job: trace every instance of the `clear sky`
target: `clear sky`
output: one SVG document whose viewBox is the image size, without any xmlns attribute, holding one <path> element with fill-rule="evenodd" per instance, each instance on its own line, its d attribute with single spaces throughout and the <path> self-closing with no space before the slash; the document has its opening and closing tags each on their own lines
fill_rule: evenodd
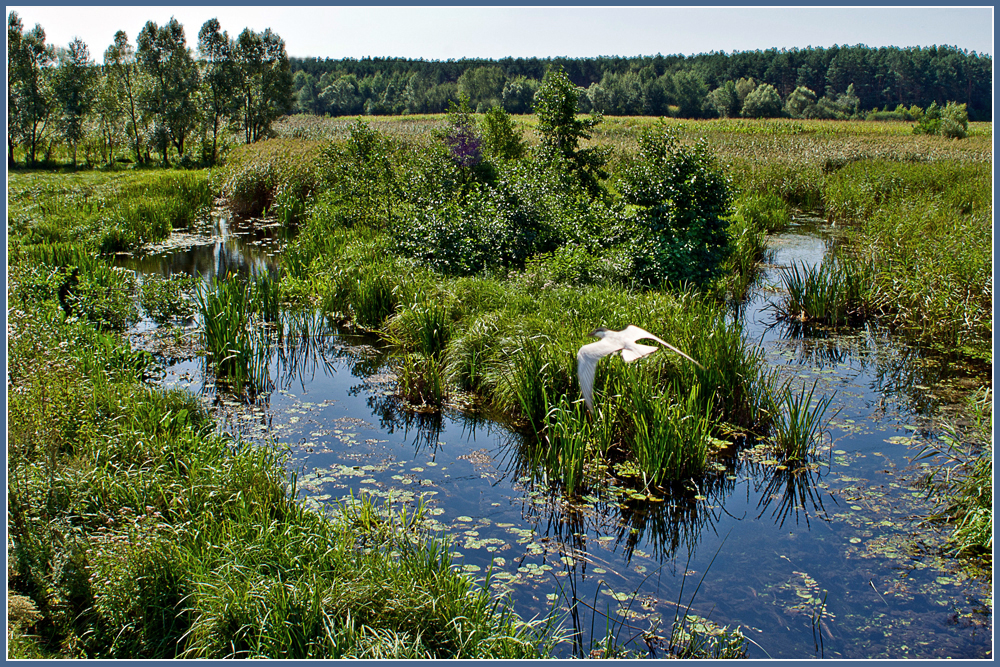
<svg viewBox="0 0 1000 667">
<path fill-rule="evenodd" d="M 269 27 L 283 38 L 290 57 L 401 57 L 437 60 L 477 57 L 487 58 L 568 56 L 573 57 L 693 54 L 721 51 L 730 52 L 761 49 L 864 44 L 871 47 L 948 45 L 993 55 L 993 7 L 855 7 L 486 7 L 482 6 L 394 7 L 223 6 L 112 6 L 7 6 L 18 13 L 26 29 L 41 23 L 51 44 L 64 47 L 76 36 L 87 42 L 92 57 L 99 63 L 116 30 L 125 30 L 132 44 L 143 25 L 150 20 L 162 25 L 174 16 L 183 24 L 189 45 L 195 48 L 200 27 L 209 18 L 216 17 L 232 38 L 247 27 L 258 32 Z"/>
</svg>

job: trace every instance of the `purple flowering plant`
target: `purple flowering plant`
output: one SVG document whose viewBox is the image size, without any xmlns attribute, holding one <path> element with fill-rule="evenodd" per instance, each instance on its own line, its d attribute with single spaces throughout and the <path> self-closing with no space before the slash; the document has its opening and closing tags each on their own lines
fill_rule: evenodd
<svg viewBox="0 0 1000 667">
<path fill-rule="evenodd" d="M 449 126 L 443 138 L 451 156 L 458 166 L 462 168 L 470 168 L 476 166 L 482 160 L 481 139 L 476 131 L 475 122 L 466 96 L 462 96 L 457 106 L 453 101 L 449 102 L 448 117 Z"/>
</svg>

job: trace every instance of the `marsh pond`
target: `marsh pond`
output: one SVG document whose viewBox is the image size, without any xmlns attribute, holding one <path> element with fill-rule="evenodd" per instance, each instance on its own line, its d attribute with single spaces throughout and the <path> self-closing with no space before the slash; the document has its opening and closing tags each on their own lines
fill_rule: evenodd
<svg viewBox="0 0 1000 667">
<path fill-rule="evenodd" d="M 776 322 L 771 305 L 777 297 L 779 268 L 795 263 L 818 264 L 836 243 L 836 229 L 820 219 L 799 218 L 769 241 L 771 253 L 762 279 L 732 316 L 741 320 L 745 338 L 762 348 L 769 364 L 796 386 L 816 384 L 816 395 L 833 396 L 827 416 L 832 417 L 812 463 L 785 467 L 751 444 L 730 453 L 711 473 L 677 493 L 659 497 L 609 485 L 568 500 L 535 471 L 523 454 L 528 436 L 477 411 L 473 405 L 428 411 L 410 409 L 397 398 L 386 343 L 357 331 L 340 329 L 320 313 L 283 313 L 297 333 L 266 349 L 264 387 L 252 401 L 236 401 L 217 388 L 202 356 L 196 354 L 197 322 L 163 337 L 149 319 L 131 330 L 133 345 L 158 353 L 166 368 L 163 385 L 186 387 L 213 409 L 220 431 L 287 451 L 286 466 L 301 502 L 323 513 L 363 495 L 394 506 L 422 507 L 424 527 L 430 534 L 448 538 L 455 566 L 507 596 L 522 619 L 562 610 L 564 625 L 578 631 L 578 641 L 562 646 L 568 658 L 611 628 L 622 644 L 668 631 L 673 618 L 685 612 L 703 631 L 739 627 L 748 639 L 749 658 L 983 658 L 992 655 L 991 575 L 947 554 L 947 526 L 927 520 L 933 506 L 920 482 L 936 461 L 918 455 L 941 441 L 940 419 L 958 394 L 983 384 L 990 370 L 913 344 L 873 324 L 833 331 Z M 178 234 L 140 257 L 118 260 L 141 276 L 187 274 L 205 279 L 232 272 L 276 272 L 285 234 L 280 226 L 238 224 L 219 212 L 201 230 Z"/>
</svg>

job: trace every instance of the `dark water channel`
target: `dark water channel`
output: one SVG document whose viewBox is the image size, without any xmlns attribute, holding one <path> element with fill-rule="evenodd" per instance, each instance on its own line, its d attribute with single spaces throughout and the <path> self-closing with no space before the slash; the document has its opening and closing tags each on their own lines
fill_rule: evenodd
<svg viewBox="0 0 1000 667">
<path fill-rule="evenodd" d="M 801 220 L 773 240 L 774 266 L 742 310 L 746 335 L 764 347 L 770 363 L 795 382 L 819 381 L 818 394 L 836 393 L 830 410 L 839 409 L 814 469 L 782 470 L 755 450 L 745 450 L 728 468 L 693 493 L 657 502 L 632 500 L 613 491 L 570 505 L 533 484 L 518 454 L 519 436 L 494 422 L 452 409 L 441 415 L 406 413 L 395 403 L 385 355 L 373 339 L 325 330 L 321 317 L 307 323 L 312 336 L 287 339 L 272 355 L 269 372 L 274 386 L 249 407 L 218 396 L 200 358 L 168 359 L 167 383 L 189 387 L 214 405 L 222 428 L 257 441 L 273 440 L 288 448 L 303 502 L 320 510 L 353 495 L 412 505 L 424 499 L 428 529 L 451 536 L 456 566 L 480 578 L 493 563 L 493 589 L 511 594 L 515 610 L 526 619 L 578 599 L 577 614 L 565 620 L 582 631 L 586 645 L 592 632 L 603 637 L 605 622 L 591 607 L 627 623 L 619 632 L 621 642 L 659 623 L 658 635 L 668 634 L 679 600 L 696 616 L 724 626 L 739 626 L 752 641 L 750 658 L 984 658 L 992 656 L 992 594 L 988 581 L 942 553 L 946 531 L 922 522 L 931 505 L 913 484 L 923 470 L 909 461 L 938 434 L 933 419 L 954 391 L 977 384 L 967 368 L 903 343 L 873 326 L 835 335 L 776 327 L 768 307 L 779 266 L 795 261 L 820 262 L 835 239 L 834 230 L 819 221 Z M 272 269 L 283 240 L 276 229 L 233 227 L 224 219 L 128 265 L 140 272 L 201 274 Z M 140 325 L 137 340 L 150 331 Z"/>
</svg>

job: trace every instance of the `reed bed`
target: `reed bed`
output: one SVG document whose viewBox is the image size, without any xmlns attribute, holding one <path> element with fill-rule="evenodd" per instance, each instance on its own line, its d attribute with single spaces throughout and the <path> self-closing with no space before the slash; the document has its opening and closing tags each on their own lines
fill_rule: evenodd
<svg viewBox="0 0 1000 667">
<path fill-rule="evenodd" d="M 993 390 L 984 386 L 966 398 L 957 417 L 948 419 L 942 424 L 944 432 L 938 441 L 926 445 L 915 460 L 929 460 L 930 472 L 922 483 L 936 503 L 933 519 L 951 523 L 955 528 L 948 541 L 957 553 L 965 555 L 978 555 L 990 553 L 993 545 L 993 508 L 992 504 L 993 474 L 992 464 L 993 460 Z"/>
<path fill-rule="evenodd" d="M 868 301 L 866 291 L 870 283 L 870 271 L 866 271 L 855 262 L 843 262 L 829 259 L 818 265 L 795 264 L 782 270 L 780 277 L 784 290 L 783 298 L 774 306 L 778 319 L 791 320 L 803 323 L 819 323 L 836 326 L 859 321 L 865 316 Z"/>
<path fill-rule="evenodd" d="M 853 264 L 871 267 L 866 279 L 865 299 L 867 308 L 889 323 L 905 329 L 922 338 L 987 359 L 992 357 L 988 342 L 992 329 L 992 176 L 988 164 L 939 164 L 904 165 L 882 162 L 864 162 L 846 167 L 831 181 L 827 196 L 829 215 L 849 222 L 849 244 L 854 250 Z"/>
<path fill-rule="evenodd" d="M 203 324 L 203 340 L 217 381 L 229 387 L 238 394 L 255 395 L 269 387 L 268 366 L 272 341 L 283 333 L 283 328 L 274 326 L 280 323 L 280 300 L 277 280 L 268 274 L 261 274 L 244 281 L 235 275 L 213 280 L 212 284 L 201 288 L 197 297 L 199 314 Z"/>
<path fill-rule="evenodd" d="M 798 462 L 808 461 L 813 454 L 818 440 L 835 414 L 824 422 L 824 417 L 834 397 L 834 393 L 820 398 L 814 402 L 813 398 L 818 380 L 807 390 L 804 385 L 797 394 L 786 384 L 781 388 L 773 402 L 772 411 L 774 415 L 769 439 L 778 453 L 785 461 Z"/>
</svg>

